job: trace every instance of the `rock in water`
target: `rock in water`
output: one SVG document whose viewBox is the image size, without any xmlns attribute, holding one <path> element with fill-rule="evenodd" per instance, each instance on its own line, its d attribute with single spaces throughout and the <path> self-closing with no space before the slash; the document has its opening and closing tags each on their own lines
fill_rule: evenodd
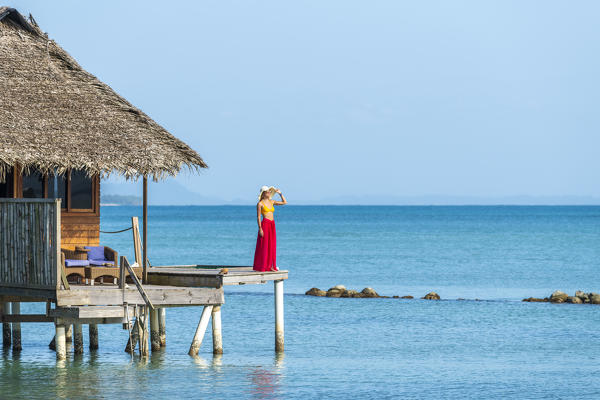
<svg viewBox="0 0 600 400">
<path fill-rule="evenodd" d="M 581 302 L 588 303 L 589 301 L 589 295 L 585 293 L 582 291 L 576 291 L 575 293 L 575 297 L 577 297 L 583 301 Z"/>
<path fill-rule="evenodd" d="M 591 304 L 600 304 L 600 294 L 592 293 L 590 293 L 589 298 Z"/>
<path fill-rule="evenodd" d="M 582 304 L 583 302 L 579 297 L 573 296 L 569 296 L 567 299 L 568 304 L 569 303 L 576 304 Z"/>
<path fill-rule="evenodd" d="M 524 302 L 547 302 L 549 301 L 548 298 L 537 298 L 532 297 L 521 300 Z"/>
<path fill-rule="evenodd" d="M 346 290 L 345 286 L 341 285 L 336 285 L 328 290 L 326 294 L 327 297 L 341 297 L 342 295 Z"/>
<path fill-rule="evenodd" d="M 314 287 L 313 287 L 304 294 L 306 295 L 313 296 L 322 297 L 326 296 L 326 292 L 318 288 Z"/>
<path fill-rule="evenodd" d="M 403 299 L 414 299 L 414 297 L 410 295 L 406 295 L 401 297 Z"/>
<path fill-rule="evenodd" d="M 550 302 L 555 303 L 562 303 L 566 301 L 569 296 L 565 293 L 559 290 L 556 291 L 551 294 L 550 298 Z"/>
<path fill-rule="evenodd" d="M 421 299 L 432 300 L 440 300 L 440 296 L 435 292 L 431 292 L 427 294 Z"/>
<path fill-rule="evenodd" d="M 365 288 L 361 291 L 362 297 L 369 298 L 375 298 L 380 297 L 375 290 L 369 287 Z"/>
</svg>

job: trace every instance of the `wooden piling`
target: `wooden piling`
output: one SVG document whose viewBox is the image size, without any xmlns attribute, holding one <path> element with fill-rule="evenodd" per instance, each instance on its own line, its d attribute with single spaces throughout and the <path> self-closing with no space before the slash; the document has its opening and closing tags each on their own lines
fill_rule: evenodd
<svg viewBox="0 0 600 400">
<path fill-rule="evenodd" d="M 212 312 L 213 306 L 204 306 L 199 323 L 198 325 L 192 342 L 188 354 L 191 356 L 196 356 L 198 353 L 201 346 L 206 329 Z"/>
<path fill-rule="evenodd" d="M 73 324 L 73 341 L 74 353 L 77 354 L 83 354 L 83 338 L 82 325 L 80 324 Z"/>
<path fill-rule="evenodd" d="M 161 349 L 161 344 L 159 330 L 159 309 L 150 309 L 150 327 L 151 343 L 151 347 L 152 351 L 157 351 Z"/>
<path fill-rule="evenodd" d="M 275 309 L 275 348 L 276 352 L 284 352 L 284 309 L 283 286 L 283 280 L 275 280 L 274 283 Z"/>
<path fill-rule="evenodd" d="M 13 351 L 17 351 L 17 352 L 22 350 L 21 341 L 21 324 L 18 322 L 12 322 L 12 347 Z M 15 315 L 20 314 L 20 302 L 12 302 L 12 314 Z"/>
<path fill-rule="evenodd" d="M 137 317 L 134 323 L 131 328 L 130 335 L 130 337 L 127 343 L 126 347 L 124 351 L 131 354 L 134 352 L 139 340 L 138 322 Z"/>
<path fill-rule="evenodd" d="M 96 350 L 99 348 L 98 341 L 98 328 L 97 324 L 89 324 L 89 349 L 92 350 Z"/>
<path fill-rule="evenodd" d="M 56 356 L 57 360 L 66 360 L 66 342 L 65 325 L 57 321 L 55 324 L 55 334 L 56 352 Z"/>
<path fill-rule="evenodd" d="M 73 328 L 71 324 L 67 324 L 69 325 L 65 325 L 65 334 L 66 342 L 71 343 L 73 340 Z"/>
<path fill-rule="evenodd" d="M 214 355 L 218 355 L 223 354 L 222 336 L 221 323 L 221 306 L 214 306 L 212 310 L 212 319 L 211 317 L 212 325 L 213 352 Z"/>
<path fill-rule="evenodd" d="M 12 339 L 11 330 L 11 324 L 6 322 L 2 324 L 3 336 L 3 346 L 8 348 L 11 344 L 11 337 Z M 11 312 L 11 304 L 10 302 L 6 302 L 2 304 L 2 310 L 4 315 L 9 315 Z"/>
<path fill-rule="evenodd" d="M 159 311 L 159 334 L 161 347 L 165 347 L 166 345 L 166 310 L 164 307 L 158 309 Z"/>
</svg>

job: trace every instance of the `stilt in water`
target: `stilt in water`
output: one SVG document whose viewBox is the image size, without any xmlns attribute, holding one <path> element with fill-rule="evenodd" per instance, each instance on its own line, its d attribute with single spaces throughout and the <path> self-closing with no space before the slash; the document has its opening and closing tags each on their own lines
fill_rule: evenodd
<svg viewBox="0 0 600 400">
<path fill-rule="evenodd" d="M 284 352 L 284 310 L 283 287 L 283 280 L 275 280 L 274 283 L 275 307 L 275 352 Z"/>
<path fill-rule="evenodd" d="M 150 310 L 150 325 L 151 345 L 152 351 L 157 351 L 161 349 L 160 337 L 159 330 L 159 317 L 160 309 Z"/>
<path fill-rule="evenodd" d="M 58 321 L 55 324 L 55 328 L 56 356 L 57 360 L 66 360 L 66 338 L 65 325 Z"/>
<path fill-rule="evenodd" d="M 130 335 L 130 337 L 127 343 L 126 347 L 124 351 L 131 354 L 134 352 L 139 340 L 138 325 L 137 327 L 138 323 L 137 317 L 131 328 Z"/>
<path fill-rule="evenodd" d="M 139 346 L 139 352 L 140 356 L 145 357 L 149 356 L 148 335 L 148 307 L 142 305 L 140 313 L 138 316 L 139 323 L 138 324 Z"/>
<path fill-rule="evenodd" d="M 70 324 L 66 325 L 65 326 L 65 334 L 66 342 L 70 343 L 71 342 L 73 341 L 73 326 Z"/>
<path fill-rule="evenodd" d="M 89 349 L 92 350 L 96 350 L 99 348 L 98 341 L 98 328 L 97 324 L 89 324 Z"/>
<path fill-rule="evenodd" d="M 73 339 L 74 353 L 77 354 L 83 354 L 83 338 L 82 325 L 80 324 L 74 324 L 73 327 Z"/>
<path fill-rule="evenodd" d="M 6 322 L 2 324 L 3 338 L 3 346 L 6 348 L 10 346 L 11 344 L 11 337 L 12 339 L 11 330 L 11 324 Z M 2 304 L 2 311 L 4 315 L 9 315 L 11 312 L 11 304 L 10 302 L 6 302 Z"/>
<path fill-rule="evenodd" d="M 21 341 L 21 324 L 17 322 L 12 322 L 12 347 L 13 351 L 17 351 L 17 352 L 22 350 Z M 12 314 L 16 315 L 20 313 L 20 302 L 12 302 Z"/>
<path fill-rule="evenodd" d="M 161 347 L 165 347 L 166 345 L 166 308 L 162 307 L 164 308 L 159 308 L 159 332 Z"/>
<path fill-rule="evenodd" d="M 214 355 L 218 355 L 223 354 L 222 336 L 221 323 L 221 306 L 214 306 L 212 310 L 212 319 L 211 317 L 212 325 L 213 352 Z"/>
<path fill-rule="evenodd" d="M 198 353 L 201 346 L 206 329 L 212 312 L 213 306 L 204 306 L 199 323 L 198 325 L 192 342 L 188 354 L 191 356 L 196 356 Z"/>
</svg>

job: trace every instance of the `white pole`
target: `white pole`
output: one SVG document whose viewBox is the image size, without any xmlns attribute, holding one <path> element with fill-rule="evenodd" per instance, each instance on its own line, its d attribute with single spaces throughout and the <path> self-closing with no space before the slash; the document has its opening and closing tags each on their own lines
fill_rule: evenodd
<svg viewBox="0 0 600 400">
<path fill-rule="evenodd" d="M 275 307 L 275 348 L 276 352 L 284 352 L 284 308 L 283 285 L 283 280 L 275 280 L 274 283 Z"/>
<path fill-rule="evenodd" d="M 213 349 L 213 354 L 223 354 L 222 336 L 221 321 L 221 306 L 214 306 L 212 312 L 212 327 Z"/>
<path fill-rule="evenodd" d="M 66 360 L 66 344 L 65 329 L 65 325 L 61 322 L 56 321 L 55 324 L 55 336 L 56 356 L 57 360 Z"/>
<path fill-rule="evenodd" d="M 159 332 L 161 347 L 165 347 L 166 345 L 166 310 L 163 306 L 162 308 L 159 308 Z"/>
<path fill-rule="evenodd" d="M 152 351 L 157 351 L 161 349 L 159 330 L 159 313 L 160 313 L 159 309 L 150 309 L 150 323 L 151 343 L 151 347 Z"/>
<path fill-rule="evenodd" d="M 214 306 L 204 306 L 199 323 L 196 330 L 193 340 L 188 353 L 191 356 L 196 356 L 198 353 L 209 321 L 213 307 Z"/>
</svg>

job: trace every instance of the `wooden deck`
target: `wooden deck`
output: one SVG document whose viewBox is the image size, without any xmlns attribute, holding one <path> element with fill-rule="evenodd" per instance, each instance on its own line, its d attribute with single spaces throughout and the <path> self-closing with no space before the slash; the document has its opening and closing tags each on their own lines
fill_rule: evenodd
<svg viewBox="0 0 600 400">
<path fill-rule="evenodd" d="M 272 272 L 258 272 L 247 266 L 222 266 L 190 265 L 183 265 L 181 266 L 162 266 L 152 267 L 148 269 L 148 283 L 155 285 L 164 285 L 184 287 L 205 287 L 218 288 L 228 285 L 264 284 L 270 281 L 284 280 L 288 279 L 288 270 L 283 270 Z M 229 271 L 225 274 L 221 272 L 224 267 Z"/>
</svg>

